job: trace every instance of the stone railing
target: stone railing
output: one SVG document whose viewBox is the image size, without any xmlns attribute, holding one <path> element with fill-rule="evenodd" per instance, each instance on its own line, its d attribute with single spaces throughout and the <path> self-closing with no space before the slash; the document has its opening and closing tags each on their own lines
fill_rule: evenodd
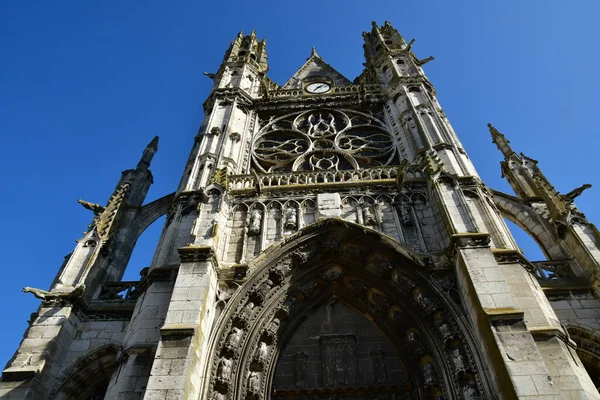
<svg viewBox="0 0 600 400">
<path fill-rule="evenodd" d="M 576 275 L 572 272 L 569 261 L 536 261 L 531 263 L 534 268 L 536 268 L 532 272 L 537 276 L 540 281 L 544 281 L 576 278 Z"/>
<path fill-rule="evenodd" d="M 141 291 L 138 289 L 140 282 L 138 281 L 123 281 L 121 282 L 106 282 L 101 284 L 101 290 L 99 296 L 94 300 L 101 301 L 135 301 L 138 297 Z"/>
<path fill-rule="evenodd" d="M 359 93 L 364 90 L 366 92 L 377 92 L 381 91 L 380 85 L 374 84 L 363 85 L 365 86 L 357 85 L 351 85 L 347 86 L 333 87 L 331 91 L 326 94 L 334 94 Z M 271 98 L 294 97 L 306 95 L 305 91 L 301 89 L 279 89 L 277 90 L 273 90 L 268 93 Z"/>
<path fill-rule="evenodd" d="M 387 167 L 379 167 L 357 170 L 332 171 L 326 170 L 257 174 L 261 189 L 266 189 L 270 188 L 306 185 L 314 186 L 339 185 L 348 185 L 362 183 L 366 181 L 386 181 L 380 183 L 390 183 L 396 180 L 398 176 L 398 166 L 389 166 Z M 254 189 L 257 184 L 255 175 L 229 175 L 228 189 L 232 191 L 250 189 Z M 405 179 L 424 179 L 422 171 L 412 170 L 405 173 Z"/>
</svg>

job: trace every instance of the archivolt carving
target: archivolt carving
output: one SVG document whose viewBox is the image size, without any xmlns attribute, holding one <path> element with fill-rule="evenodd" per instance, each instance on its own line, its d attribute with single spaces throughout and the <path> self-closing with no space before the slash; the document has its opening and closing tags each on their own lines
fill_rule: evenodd
<svg viewBox="0 0 600 400">
<path fill-rule="evenodd" d="M 440 286 L 427 276 L 425 265 L 412 258 L 394 242 L 377 234 L 365 234 L 359 226 L 330 220 L 317 223 L 319 229 L 308 229 L 301 235 L 260 255 L 249 278 L 231 298 L 217 323 L 210 344 L 211 361 L 207 366 L 204 398 L 218 398 L 222 400 L 270 398 L 273 391 L 272 383 L 278 356 L 309 310 L 332 301 L 343 302 L 367 315 L 395 345 L 410 378 L 402 390 L 397 387 L 385 389 L 405 391 L 409 398 L 461 398 L 467 388 L 472 395 L 489 396 L 492 392 L 482 368 L 477 346 L 460 311 Z M 304 385 L 302 369 L 307 360 L 301 355 L 296 355 L 299 380 Z"/>
<path fill-rule="evenodd" d="M 256 166 L 264 172 L 316 170 L 351 170 L 386 165 L 391 162 L 396 154 L 396 141 L 384 123 L 373 116 L 359 112 L 347 110 L 319 109 L 289 114 L 269 122 L 259 133 L 253 144 L 253 158 Z"/>
</svg>

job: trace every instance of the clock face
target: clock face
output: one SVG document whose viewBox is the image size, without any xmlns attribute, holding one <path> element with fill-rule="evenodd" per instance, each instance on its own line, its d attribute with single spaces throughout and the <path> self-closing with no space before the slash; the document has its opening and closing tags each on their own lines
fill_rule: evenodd
<svg viewBox="0 0 600 400">
<path fill-rule="evenodd" d="M 307 92 L 317 94 L 324 93 L 328 92 L 331 88 L 331 84 L 324 82 L 315 82 L 306 86 L 306 88 L 305 88 Z"/>
</svg>

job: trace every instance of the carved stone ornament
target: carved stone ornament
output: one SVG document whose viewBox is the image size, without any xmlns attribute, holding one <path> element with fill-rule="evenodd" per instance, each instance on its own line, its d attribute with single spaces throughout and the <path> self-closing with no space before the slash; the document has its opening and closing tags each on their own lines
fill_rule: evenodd
<svg viewBox="0 0 600 400">
<path fill-rule="evenodd" d="M 297 227 L 297 211 L 295 207 L 290 207 L 286 209 L 285 213 L 285 217 L 284 228 L 287 229 L 296 229 Z"/>
<path fill-rule="evenodd" d="M 232 365 L 232 360 L 225 358 L 221 358 L 218 369 L 217 378 L 220 382 L 224 384 L 228 384 L 230 382 Z"/>
<path fill-rule="evenodd" d="M 361 209 L 362 209 L 363 219 L 363 223 L 366 225 L 376 225 L 377 223 L 376 219 L 372 211 L 371 210 L 371 206 L 368 204 L 362 204 Z"/>
<path fill-rule="evenodd" d="M 229 138 L 234 142 L 239 142 L 241 140 L 241 136 L 240 134 L 236 132 L 232 132 L 231 134 L 230 132 Z"/>
<path fill-rule="evenodd" d="M 227 338 L 225 345 L 226 348 L 230 350 L 236 350 L 240 343 L 242 335 L 243 335 L 243 330 L 239 328 L 235 327 L 233 327 L 230 333 Z"/>
<path fill-rule="evenodd" d="M 454 333 L 451 327 L 440 312 L 435 315 L 434 320 L 440 334 L 445 341 L 454 337 Z"/>
<path fill-rule="evenodd" d="M 251 371 L 249 372 L 248 381 L 248 391 L 251 395 L 256 396 L 260 393 L 261 389 L 260 386 L 261 386 L 260 381 L 260 373 L 256 371 Z"/>
<path fill-rule="evenodd" d="M 210 131 L 209 133 L 212 135 L 218 136 L 219 135 L 222 133 L 222 129 L 219 127 L 213 127 Z"/>
<path fill-rule="evenodd" d="M 240 322 L 244 325 L 246 325 L 253 315 L 255 306 L 253 302 L 249 301 L 243 308 L 241 312 L 241 313 L 238 314 L 237 319 Z"/>
<path fill-rule="evenodd" d="M 212 400 L 225 400 L 226 396 L 226 395 L 215 390 L 213 393 L 212 398 Z"/>
<path fill-rule="evenodd" d="M 263 341 L 262 340 L 259 344 L 254 358 L 257 363 L 262 366 L 267 362 L 268 354 L 269 351 L 267 343 Z"/>
<path fill-rule="evenodd" d="M 268 337 L 272 339 L 277 337 L 277 335 L 281 322 L 279 318 L 275 317 L 266 328 L 265 333 Z"/>
<path fill-rule="evenodd" d="M 64 303 L 71 303 L 79 299 L 85 290 L 85 284 L 80 284 L 75 287 L 69 291 L 56 291 L 52 292 L 30 287 L 25 287 L 21 290 L 25 293 L 32 293 L 36 298 L 40 299 L 45 303 L 57 303 L 55 304 Z"/>
<path fill-rule="evenodd" d="M 250 222 L 248 230 L 248 234 L 251 235 L 257 235 L 261 233 L 261 231 L 262 213 L 256 208 L 251 211 Z"/>
<path fill-rule="evenodd" d="M 460 349 L 456 348 L 452 350 L 451 358 L 452 356 L 452 362 L 456 373 L 464 372 L 467 369 L 465 363 L 464 358 Z"/>
<path fill-rule="evenodd" d="M 414 297 L 416 301 L 426 313 L 429 313 L 435 309 L 435 304 L 425 295 L 423 290 L 420 288 L 416 288 L 414 292 Z"/>
<path fill-rule="evenodd" d="M 413 354 L 418 355 L 419 355 L 423 354 L 425 350 L 418 334 L 415 329 L 409 329 L 406 333 L 407 340 L 411 348 L 412 348 Z"/>
<path fill-rule="evenodd" d="M 475 383 L 471 382 L 467 382 L 462 388 L 462 398 L 465 400 L 474 400 L 480 398 Z"/>
<path fill-rule="evenodd" d="M 427 362 L 422 365 L 422 370 L 423 378 L 425 385 L 430 385 L 436 382 L 435 376 L 434 367 L 432 363 L 431 362 Z"/>
</svg>

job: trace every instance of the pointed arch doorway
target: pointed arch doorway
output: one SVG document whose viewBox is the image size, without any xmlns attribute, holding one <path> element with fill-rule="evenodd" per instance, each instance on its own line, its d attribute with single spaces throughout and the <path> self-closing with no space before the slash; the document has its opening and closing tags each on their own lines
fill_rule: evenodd
<svg viewBox="0 0 600 400">
<path fill-rule="evenodd" d="M 217 400 L 244 399 L 473 399 L 492 395 L 493 390 L 479 349 L 453 292 L 451 271 L 432 271 L 424 258 L 402 247 L 396 242 L 369 229 L 339 220 L 325 220 L 307 227 L 281 244 L 268 249 L 250 264 L 248 278 L 231 296 L 216 323 L 210 346 L 211 359 L 206 368 L 205 398 Z"/>
</svg>

